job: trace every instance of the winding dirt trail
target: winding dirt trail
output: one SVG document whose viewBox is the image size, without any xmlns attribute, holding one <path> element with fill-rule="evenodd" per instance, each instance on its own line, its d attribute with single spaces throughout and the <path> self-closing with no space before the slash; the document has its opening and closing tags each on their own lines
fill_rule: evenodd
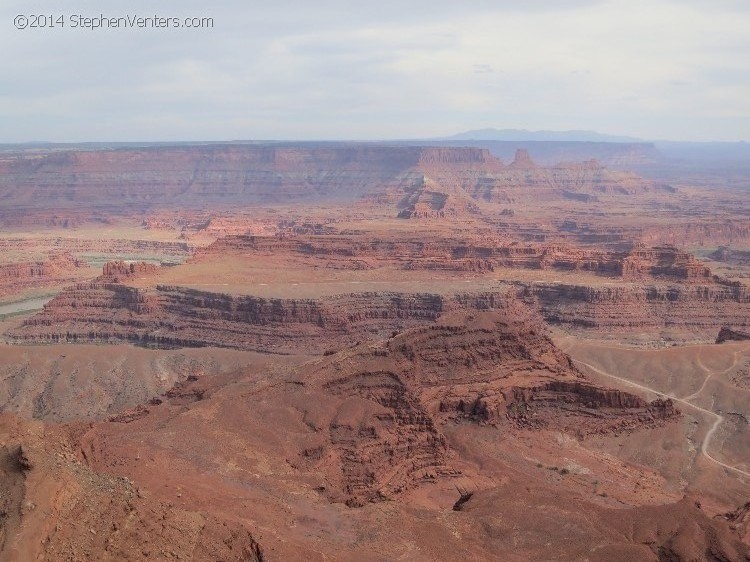
<svg viewBox="0 0 750 562">
<path fill-rule="evenodd" d="M 699 389 L 693 393 L 683 398 L 683 400 L 690 400 L 698 397 L 702 393 L 705 388 L 707 383 L 711 380 L 714 375 L 720 375 L 725 374 L 735 368 L 739 360 L 737 351 L 733 351 L 733 362 L 731 366 L 720 372 L 711 371 L 702 361 L 700 352 L 700 348 L 696 356 L 696 364 L 706 372 L 706 377 L 703 382 L 703 383 Z"/>
<path fill-rule="evenodd" d="M 707 432 L 701 444 L 701 453 L 710 461 L 724 468 L 743 476 L 750 478 L 750 472 L 745 471 L 722 462 L 710 455 L 708 448 L 711 439 L 718 428 L 724 420 L 724 417 L 714 412 L 695 405 L 690 402 L 685 398 L 680 398 L 640 384 L 604 371 L 588 363 L 572 358 L 573 362 L 584 366 L 599 374 L 616 380 L 644 391 L 654 393 L 661 397 L 669 398 L 676 402 L 700 412 L 714 417 L 715 421 L 711 427 Z"/>
</svg>

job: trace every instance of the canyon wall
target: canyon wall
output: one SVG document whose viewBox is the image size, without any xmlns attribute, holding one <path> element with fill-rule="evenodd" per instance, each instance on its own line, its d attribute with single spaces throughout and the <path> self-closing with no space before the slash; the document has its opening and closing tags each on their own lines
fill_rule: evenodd
<svg viewBox="0 0 750 562">
<path fill-rule="evenodd" d="M 17 293 L 24 290 L 41 288 L 53 284 L 60 284 L 76 280 L 78 270 L 89 267 L 85 263 L 75 258 L 70 253 L 54 253 L 44 260 L 29 262 L 19 262 L 4 264 L 0 264 L 0 297 Z"/>
<path fill-rule="evenodd" d="M 455 455 L 439 428 L 448 421 L 525 429 L 551 427 L 580 436 L 640 430 L 661 424 L 680 416 L 670 400 L 649 402 L 625 392 L 602 388 L 588 382 L 547 336 L 538 316 L 528 307 L 508 296 L 498 300 L 498 309 L 490 312 L 453 312 L 433 325 L 416 327 L 377 343 L 357 347 L 305 367 L 298 378 L 307 393 L 320 393 L 322 398 L 304 408 L 304 420 L 316 431 L 301 447 L 299 464 L 308 470 L 320 470 L 335 487 L 325 491 L 331 501 L 345 501 L 349 506 L 390 499 L 419 484 L 460 474 L 452 465 Z"/>
<path fill-rule="evenodd" d="M 712 282 L 711 270 L 691 254 L 670 246 L 650 248 L 637 247 L 622 251 L 585 249 L 563 244 L 529 244 L 509 243 L 494 239 L 472 241 L 434 236 L 429 239 L 404 237 L 381 238 L 358 236 L 324 235 L 320 236 L 279 237 L 230 236 L 219 239 L 209 247 L 197 250 L 193 260 L 197 261 L 224 255 L 245 259 L 251 256 L 283 256 L 290 259 L 301 259 L 327 267 L 346 269 L 364 269 L 389 265 L 407 270 L 426 269 L 465 271 L 490 271 L 496 268 L 513 268 L 543 270 L 582 271 L 604 276 L 630 280 L 657 279 L 691 282 Z"/>
<path fill-rule="evenodd" d="M 17 342 L 126 342 L 163 348 L 217 346 L 277 353 L 323 353 L 333 340 L 352 343 L 361 338 L 436 319 L 449 306 L 445 297 L 434 294 L 369 293 L 347 294 L 313 300 L 269 299 L 250 296 L 233 296 L 170 286 L 159 286 L 152 290 L 133 288 L 106 278 L 90 283 L 80 283 L 62 292 L 46 305 L 42 312 L 24 321 L 23 325 L 8 333 Z"/>
<path fill-rule="evenodd" d="M 26 152 L 0 156 L 0 225 L 20 225 L 29 220 L 57 226 L 75 226 L 86 220 L 105 223 L 115 216 L 136 214 L 145 210 L 218 208 L 229 209 L 239 206 L 278 205 L 301 202 L 350 204 L 357 201 L 395 205 L 394 213 L 405 217 L 446 216 L 478 211 L 471 201 L 498 202 L 539 201 L 534 192 L 542 190 L 546 198 L 587 202 L 604 195 L 630 196 L 637 193 L 658 191 L 661 187 L 632 173 L 611 171 L 595 162 L 538 167 L 524 150 L 507 166 L 482 148 L 463 148 L 321 143 L 279 144 L 268 145 L 218 145 Z"/>
<path fill-rule="evenodd" d="M 744 286 L 728 284 L 663 285 L 649 284 L 641 286 L 606 286 L 594 287 L 584 285 L 540 282 L 524 286 L 523 293 L 536 299 L 545 318 L 551 323 L 598 330 L 624 330 L 678 327 L 703 333 L 708 332 L 715 333 L 725 324 L 747 326 L 750 321 L 750 291 Z"/>
<path fill-rule="evenodd" d="M 134 256 L 141 256 L 148 255 L 163 256 L 174 261 L 182 260 L 191 254 L 193 247 L 189 243 L 152 240 L 138 240 L 119 238 L 99 238 L 95 239 L 49 236 L 20 237 L 12 235 L 0 238 L 0 253 L 17 251 L 22 252 L 33 253 L 40 248 L 48 248 L 52 254 L 71 254 L 75 256 L 109 256 L 117 255 Z"/>
<path fill-rule="evenodd" d="M 6 209 L 12 207 L 56 206 L 63 209 L 83 204 L 90 208 L 108 209 L 117 215 L 116 208 L 149 208 L 167 205 L 178 208 L 197 206 L 207 203 L 218 205 L 280 203 L 309 200 L 351 200 L 391 182 L 399 173 L 422 164 L 462 170 L 473 167 L 498 167 L 499 163 L 483 149 L 450 149 L 364 145 L 222 145 L 88 151 L 83 150 L 21 154 L 0 158 L 0 196 Z"/>
<path fill-rule="evenodd" d="M 497 290 L 483 293 L 469 292 L 456 294 L 381 292 L 351 293 L 313 299 L 286 299 L 224 294 L 166 285 L 149 288 L 131 287 L 124 283 L 133 272 L 109 264 L 108 274 L 91 283 L 79 283 L 61 293 L 46 305 L 42 312 L 25 320 L 22 325 L 7 333 L 16 342 L 126 342 L 162 348 L 216 346 L 276 353 L 324 353 L 334 340 L 344 345 L 426 323 L 433 323 L 446 313 L 457 310 L 485 310 L 501 307 L 511 288 L 499 283 Z M 557 283 L 517 283 L 512 290 L 539 308 L 546 320 L 552 323 L 597 331 L 646 331 L 672 327 L 715 334 L 722 325 L 746 326 L 750 317 L 750 295 L 745 287 L 731 285 L 705 284 L 595 287 Z"/>
</svg>

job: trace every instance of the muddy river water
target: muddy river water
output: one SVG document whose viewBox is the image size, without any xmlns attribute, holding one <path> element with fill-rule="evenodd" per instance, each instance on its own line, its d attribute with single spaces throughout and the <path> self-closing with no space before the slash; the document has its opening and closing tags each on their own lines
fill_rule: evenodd
<svg viewBox="0 0 750 562">
<path fill-rule="evenodd" d="M 22 312 L 38 310 L 42 309 L 45 304 L 50 301 L 53 297 L 49 296 L 44 297 L 38 297 L 21 301 L 5 304 L 0 304 L 0 316 L 19 313 Z"/>
</svg>

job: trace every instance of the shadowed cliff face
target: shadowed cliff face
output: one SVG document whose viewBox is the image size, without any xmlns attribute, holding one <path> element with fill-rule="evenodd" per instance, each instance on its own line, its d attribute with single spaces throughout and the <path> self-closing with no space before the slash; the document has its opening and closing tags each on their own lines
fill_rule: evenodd
<svg viewBox="0 0 750 562">
<path fill-rule="evenodd" d="M 741 331 L 733 329 L 727 326 L 723 326 L 720 330 L 716 340 L 717 344 L 723 343 L 727 341 L 741 341 L 750 340 L 750 330 Z"/>
<path fill-rule="evenodd" d="M 384 334 L 400 327 L 435 321 L 449 305 L 444 296 L 428 293 L 420 294 L 382 293 L 346 294 L 320 299 L 271 299 L 248 296 L 232 296 L 161 285 L 154 291 L 139 289 L 111 282 L 94 282 L 67 289 L 52 301 L 41 314 L 27 320 L 11 334 L 17 341 L 78 342 L 129 342 L 147 346 L 164 348 L 217 346 L 277 353 L 321 353 L 329 347 L 332 340 L 351 343 L 369 334 Z"/>
</svg>

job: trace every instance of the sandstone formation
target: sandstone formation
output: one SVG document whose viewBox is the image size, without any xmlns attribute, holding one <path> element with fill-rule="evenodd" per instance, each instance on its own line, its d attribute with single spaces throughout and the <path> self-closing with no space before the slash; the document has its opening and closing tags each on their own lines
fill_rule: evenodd
<svg viewBox="0 0 750 562">
<path fill-rule="evenodd" d="M 660 285 L 654 284 L 623 286 L 589 286 L 573 284 L 539 282 L 531 284 L 523 289 L 523 294 L 535 297 L 545 318 L 552 323 L 598 330 L 623 330 L 673 326 L 691 329 L 699 333 L 714 333 L 724 323 L 731 322 L 741 326 L 747 325 L 750 318 L 750 294 L 747 288 L 722 284 L 676 285 Z"/>
<path fill-rule="evenodd" d="M 708 254 L 710 258 L 717 261 L 738 265 L 750 265 L 750 251 L 743 251 L 733 250 L 727 247 L 723 246 L 718 248 L 715 252 Z"/>
<path fill-rule="evenodd" d="M 586 142 L 564 141 L 523 141 L 472 140 L 468 139 L 459 141 L 446 141 L 429 143 L 440 146 L 463 146 L 488 149 L 492 155 L 506 161 L 511 161 L 519 149 L 531 154 L 544 166 L 550 166 L 560 162 L 576 162 L 597 160 L 614 169 L 630 171 L 635 169 L 654 166 L 664 161 L 664 156 L 652 143 Z"/>
<path fill-rule="evenodd" d="M 94 150 L 79 148 L 66 150 L 7 153 L 0 157 L 0 193 L 4 203 L 0 213 L 0 225 L 73 227 L 89 223 L 107 227 L 125 218 L 149 228 L 178 229 L 188 241 L 193 233 L 216 236 L 242 233 L 271 234 L 278 230 L 271 214 L 258 218 L 257 211 L 304 202 L 308 220 L 321 209 L 336 209 L 335 215 L 325 214 L 325 220 L 370 219 L 396 217 L 487 224 L 518 239 L 557 243 L 564 238 L 578 243 L 642 242 L 648 246 L 730 244 L 750 239 L 750 230 L 740 211 L 743 206 L 742 194 L 735 191 L 691 188 L 687 191 L 602 166 L 585 149 L 553 161 L 544 157 L 543 143 L 530 146 L 518 143 L 502 155 L 511 163 L 506 165 L 485 148 L 471 147 L 381 145 L 357 143 L 280 143 L 264 145 L 254 144 L 132 147 Z M 567 220 L 581 224 L 581 230 L 558 227 Z M 709 216 L 703 211 L 714 202 L 721 210 Z M 595 145 L 606 151 L 624 149 L 613 145 Z M 533 163 L 537 154 L 542 155 L 544 166 Z"/>
<path fill-rule="evenodd" d="M 35 214 L 35 200 L 73 218 L 84 208 L 93 215 L 78 217 L 78 222 L 101 216 L 121 216 L 149 209 L 199 209 L 207 204 L 217 208 L 302 202 L 352 203 L 358 200 L 396 205 L 395 212 L 408 217 L 454 217 L 456 213 L 478 211 L 472 200 L 491 202 L 535 201 L 540 196 L 532 192 L 541 190 L 546 198 L 589 202 L 604 194 L 624 195 L 659 190 L 658 186 L 633 174 L 610 171 L 593 161 L 582 164 L 564 164 L 549 168 L 535 166 L 526 151 L 520 151 L 512 163 L 506 166 L 485 149 L 367 145 L 223 145 L 87 151 L 83 150 L 30 153 L 0 159 L 0 189 L 5 205 L 0 220 L 7 225 L 15 225 L 28 213 Z"/>
<path fill-rule="evenodd" d="M 0 297 L 20 292 L 24 290 L 40 288 L 54 284 L 62 284 L 73 281 L 79 278 L 78 270 L 88 267 L 86 263 L 74 258 L 70 253 L 57 253 L 49 256 L 47 260 L 32 262 L 20 262 L 4 264 L 0 264 Z"/>
<path fill-rule="evenodd" d="M 367 334 L 384 334 L 396 329 L 434 321 L 447 309 L 469 306 L 484 306 L 483 298 L 474 303 L 469 299 L 457 304 L 449 297 L 431 293 L 409 294 L 388 292 L 343 294 L 315 300 L 269 299 L 250 296 L 236 296 L 161 285 L 152 290 L 133 288 L 103 277 L 98 281 L 76 285 L 64 291 L 47 304 L 43 312 L 24 321 L 23 325 L 9 334 L 17 341 L 78 342 L 131 342 L 139 345 L 166 348 L 216 346 L 279 353 L 302 352 L 323 353 L 333 338 L 351 344 Z"/>
<path fill-rule="evenodd" d="M 747 543 L 750 538 L 750 502 L 748 502 L 738 508 L 723 515 L 722 518 L 729 522 L 731 530 L 737 530 L 742 540 Z"/>
<path fill-rule="evenodd" d="M 614 252 L 584 251 L 562 246 L 474 245 L 456 240 L 376 239 L 328 235 L 295 237 L 229 236 L 198 252 L 191 264 L 211 263 L 219 255 L 243 260 L 286 259 L 300 267 L 361 271 L 385 267 L 406 271 L 434 270 L 485 275 L 503 267 L 539 270 L 579 271 L 622 281 L 618 284 L 579 285 L 560 282 L 520 282 L 494 285 L 490 300 L 475 292 L 350 292 L 317 298 L 269 298 L 243 294 L 231 294 L 159 283 L 159 268 L 150 264 L 115 262 L 104 265 L 103 275 L 91 283 L 79 283 L 61 292 L 43 311 L 8 333 L 17 342 L 127 342 L 164 348 L 214 346 L 280 353 L 303 349 L 322 354 L 332 336 L 350 343 L 392 330 L 432 322 L 450 310 L 492 307 L 510 288 L 535 302 L 548 322 L 586 329 L 631 330 L 676 326 L 702 332 L 715 330 L 724 324 L 746 325 L 750 316 L 750 294 L 745 286 L 715 278 L 707 267 L 688 254 L 669 247 Z M 138 279 L 146 279 L 146 285 L 132 285 Z"/>
<path fill-rule="evenodd" d="M 10 311 L 1 317 L 0 370 L 0 559 L 79 560 L 585 560 L 749 560 L 746 505 L 748 389 L 750 309 L 746 183 L 741 175 L 724 184 L 713 173 L 683 179 L 668 172 L 649 180 L 619 166 L 659 166 L 652 146 L 579 144 L 491 146 L 406 146 L 401 143 L 240 143 L 214 144 L 30 147 L 0 150 L 0 296 L 5 303 L 55 293 L 40 313 Z M 679 346 L 716 340 L 727 344 Z"/>
<path fill-rule="evenodd" d="M 741 341 L 750 340 L 750 332 L 746 331 L 739 331 L 731 328 L 727 326 L 723 326 L 720 330 L 716 340 L 717 344 L 723 343 L 727 341 Z"/>
<path fill-rule="evenodd" d="M 488 557 L 502 548 L 519 560 L 549 555 L 573 560 L 605 543 L 599 561 L 628 557 L 657 561 L 659 556 L 694 557 L 709 550 L 721 559 L 740 559 L 747 551 L 728 521 L 712 520 L 689 500 L 657 506 L 607 507 L 575 491 L 574 478 L 545 482 L 548 468 L 515 467 L 515 455 L 505 453 L 506 464 L 494 467 L 480 451 L 467 450 L 454 433 L 460 431 L 501 443 L 543 433 L 548 425 L 586 443 L 593 436 L 644 433 L 670 425 L 680 415 L 668 401 L 649 402 L 619 390 L 601 388 L 586 380 L 550 341 L 534 312 L 510 297 L 491 312 L 450 314 L 434 325 L 414 328 L 374 343 L 360 345 L 300 366 L 279 378 L 260 372 L 231 377 L 192 377 L 146 405 L 76 431 L 57 466 L 63 476 L 70 470 L 88 484 L 67 492 L 80 503 L 100 501 L 91 488 L 97 484 L 109 492 L 111 509 L 96 511 L 97 523 L 77 517 L 96 532 L 79 539 L 61 516 L 52 536 L 38 547 L 46 556 L 74 552 L 110 552 L 128 558 L 128 548 L 141 537 L 139 547 L 158 557 L 176 527 L 186 534 L 175 553 L 195 559 L 294 559 L 321 554 L 347 560 L 396 556 L 405 533 L 423 556 L 438 560 L 452 559 L 457 551 L 469 558 Z M 423 490 L 434 490 L 481 481 L 474 462 L 488 463 L 482 470 L 496 479 L 472 488 L 459 513 L 452 510 L 455 498 L 442 508 L 408 507 L 409 498 Z M 27 432 L 15 431 L 33 471 L 43 469 L 47 461 Z M 498 533 L 506 519 L 529 530 L 519 537 Z M 42 537 L 26 512 L 14 528 Z M 193 427 L 190 440 L 163 439 L 160 434 L 184 431 L 187 424 Z M 374 517 L 382 520 L 388 539 L 372 533 Z M 593 524 L 580 519 L 581 512 L 594 513 Z M 273 419 L 278 429 L 270 433 L 264 424 Z M 622 473 L 639 470 L 620 463 Z M 128 520 L 117 519 L 119 512 L 132 514 Z M 167 521 L 154 531 L 153 521 Z M 446 530 L 461 529 L 458 538 Z M 292 515 L 295 524 L 282 523 Z"/>
<path fill-rule="evenodd" d="M 568 467 L 551 469 L 519 457 L 511 445 L 531 438 L 542 449 L 560 441 L 560 434 L 584 448 L 590 440 L 640 434 L 645 439 L 676 424 L 681 414 L 670 400 L 647 400 L 620 390 L 598 386 L 585 378 L 552 342 L 534 310 L 510 294 L 456 297 L 465 308 L 447 311 L 431 323 L 419 325 L 279 371 L 258 366 L 216 376 L 190 375 L 151 401 L 110 416 L 107 422 L 36 429 L 33 433 L 7 415 L 0 423 L 16 472 L 6 471 L 3 498 L 14 498 L 15 505 L 34 505 L 8 523 L 3 554 L 27 546 L 33 538 L 36 552 L 51 559 L 62 556 L 130 558 L 168 556 L 201 559 L 296 559 L 316 553 L 347 560 L 397 556 L 407 534 L 424 556 L 441 561 L 459 552 L 472 559 L 512 548 L 519 560 L 551 555 L 572 560 L 604 543 L 601 561 L 627 555 L 648 560 L 664 555 L 693 556 L 708 549 L 730 561 L 748 552 L 729 522 L 710 519 L 689 501 L 653 506 L 607 507 L 603 499 L 579 488 L 586 472 L 567 478 Z M 455 496 L 441 508 L 410 505 L 422 494 L 470 485 L 473 495 L 454 513 Z M 644 483 L 643 467 L 618 462 L 618 477 Z M 507 519 L 530 530 L 521 538 L 497 531 Z M 468 440 L 507 447 L 500 452 L 466 445 Z M 108 272 L 128 276 L 131 267 L 113 263 Z M 595 526 L 579 519 L 580 512 L 595 513 Z M 69 499 L 61 506 L 49 499 L 63 495 Z M 373 529 L 388 529 L 386 542 Z M 174 439 L 188 430 L 191 439 Z M 437 523 L 427 531 L 425 518 Z M 50 493 L 35 480 L 55 488 Z M 459 538 L 446 530 L 460 528 Z"/>
<path fill-rule="evenodd" d="M 133 262 L 127 263 L 123 261 L 106 262 L 103 268 L 101 279 L 115 283 L 128 278 L 146 276 L 155 273 L 159 267 L 155 264 L 139 262 Z"/>
<path fill-rule="evenodd" d="M 187 208 L 209 202 L 218 205 L 235 203 L 239 200 L 254 203 L 302 201 L 320 197 L 350 200 L 394 179 L 403 170 L 421 165 L 453 167 L 457 170 L 497 163 L 486 151 L 470 149 L 397 148 L 371 145 L 231 146 L 214 145 L 181 148 L 165 147 L 108 151 L 76 151 L 34 154 L 0 160 L 0 187 L 9 205 L 38 200 L 64 202 L 70 192 L 81 198 L 86 189 L 87 206 L 108 209 L 117 201 L 135 208 L 158 207 L 166 204 L 179 208 Z"/>
<path fill-rule="evenodd" d="M 445 316 L 436 325 L 411 329 L 378 344 L 365 346 L 330 357 L 300 371 L 300 382 L 309 393 L 316 389 L 344 401 L 331 421 L 326 420 L 325 406 L 309 407 L 305 412 L 305 421 L 319 432 L 300 453 L 306 467 L 321 467 L 335 487 L 326 491 L 333 501 L 343 497 L 350 506 L 389 498 L 419 483 L 454 474 L 447 441 L 440 431 L 438 420 L 467 421 L 495 426 L 511 424 L 529 428 L 549 425 L 579 434 L 640 429 L 680 415 L 670 402 L 658 401 L 650 404 L 624 392 L 599 388 L 585 381 L 566 356 L 551 343 L 538 319 L 524 305 L 506 297 L 494 312 L 456 313 Z M 330 467 L 331 459 L 339 459 L 338 466 Z"/>
<path fill-rule="evenodd" d="M 22 326 L 8 333 L 17 342 L 126 342 L 162 348 L 215 346 L 279 353 L 307 350 L 312 353 L 321 353 L 328 348 L 331 337 L 350 344 L 365 337 L 434 321 L 447 311 L 492 307 L 482 295 L 469 293 L 446 295 L 431 293 L 349 293 L 312 300 L 272 299 L 248 296 L 239 297 L 167 286 L 157 286 L 155 290 L 143 290 L 113 283 L 94 282 L 67 289 L 45 306 L 45 311 L 24 321 Z M 713 290 L 699 286 L 690 291 L 672 288 L 604 289 L 556 284 L 535 284 L 520 290 L 520 294 L 537 300 L 542 313 L 549 322 L 583 329 L 638 330 L 677 326 L 702 332 L 710 331 L 729 318 L 741 324 L 747 322 L 749 301 L 746 294 L 736 295 L 723 289 Z M 508 288 L 500 288 L 488 297 L 494 301 L 507 293 Z"/>
<path fill-rule="evenodd" d="M 564 245 L 504 243 L 500 240 L 470 241 L 454 238 L 433 237 L 429 240 L 408 237 L 378 238 L 357 236 L 327 235 L 322 236 L 269 237 L 235 236 L 225 237 L 208 247 L 197 251 L 196 257 L 242 254 L 246 258 L 250 255 L 287 255 L 320 262 L 326 267 L 339 268 L 365 268 L 392 264 L 403 269 L 491 270 L 497 267 L 540 270 L 583 271 L 605 276 L 631 280 L 644 279 L 659 279 L 692 282 L 712 282 L 711 270 L 690 254 L 669 246 L 612 251 L 584 249 Z"/>
<path fill-rule="evenodd" d="M 127 478 L 111 476 L 93 471 L 77 459 L 75 429 L 46 427 L 39 423 L 23 422 L 7 414 L 1 414 L 0 422 L 0 557 L 7 560 L 130 560 L 150 558 L 169 559 L 260 561 L 264 559 L 262 548 L 249 532 L 239 524 L 143 495 Z"/>
</svg>

